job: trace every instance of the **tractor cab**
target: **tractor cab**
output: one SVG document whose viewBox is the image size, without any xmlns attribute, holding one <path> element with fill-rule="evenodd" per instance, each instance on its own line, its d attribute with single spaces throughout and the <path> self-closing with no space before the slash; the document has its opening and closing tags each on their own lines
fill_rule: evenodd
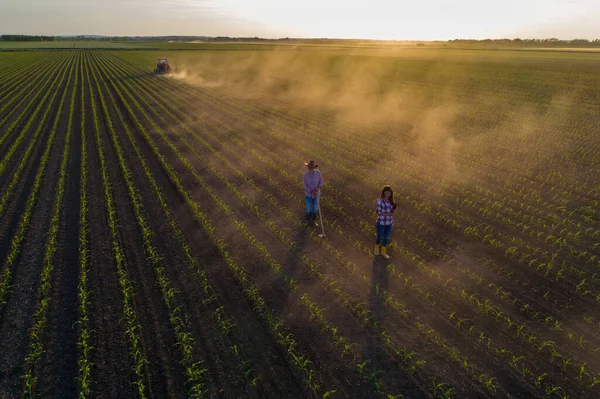
<svg viewBox="0 0 600 399">
<path fill-rule="evenodd" d="M 171 72 L 171 66 L 168 61 L 166 57 L 162 57 L 157 59 L 156 63 L 156 67 L 154 71 L 155 74 L 170 74 Z"/>
</svg>

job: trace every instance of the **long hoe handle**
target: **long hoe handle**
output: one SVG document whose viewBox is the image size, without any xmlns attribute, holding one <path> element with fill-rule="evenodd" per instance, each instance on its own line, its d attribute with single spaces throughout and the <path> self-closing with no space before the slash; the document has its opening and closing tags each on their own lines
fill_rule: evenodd
<svg viewBox="0 0 600 399">
<path fill-rule="evenodd" d="M 318 208 L 322 230 L 322 234 L 319 235 L 319 237 L 325 237 L 323 221 L 322 216 L 320 205 L 320 199 L 319 197 L 318 204 Z"/>
</svg>

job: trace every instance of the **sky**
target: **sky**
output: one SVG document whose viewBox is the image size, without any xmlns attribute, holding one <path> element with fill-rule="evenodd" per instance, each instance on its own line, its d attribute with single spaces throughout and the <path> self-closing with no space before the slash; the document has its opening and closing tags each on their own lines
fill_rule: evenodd
<svg viewBox="0 0 600 399">
<path fill-rule="evenodd" d="M 428 40 L 522 38 L 600 39 L 600 0 L 418 0 L 414 1 L 392 0 L 102 0 L 0 0 L 0 34 L 74 35 L 78 34 L 119 35 L 182 35 L 280 38 L 284 37 L 307 38 L 346 38 L 392 40 Z"/>
</svg>

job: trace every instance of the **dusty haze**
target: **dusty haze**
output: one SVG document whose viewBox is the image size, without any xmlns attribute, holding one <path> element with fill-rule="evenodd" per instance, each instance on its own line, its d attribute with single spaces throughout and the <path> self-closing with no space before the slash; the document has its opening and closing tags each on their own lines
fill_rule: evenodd
<svg viewBox="0 0 600 399">
<path fill-rule="evenodd" d="M 563 134 L 562 126 L 572 117 L 570 111 L 577 103 L 581 94 L 577 84 L 561 87 L 551 87 L 539 98 L 531 98 L 545 78 L 528 71 L 535 65 L 526 60 L 514 60 L 509 52 L 506 56 L 484 52 L 474 57 L 459 52 L 445 51 L 338 49 L 303 46 L 291 46 L 278 50 L 250 51 L 206 51 L 190 54 L 179 52 L 169 58 L 177 70 L 175 77 L 195 86 L 218 89 L 233 96 L 257 102 L 318 112 L 327 116 L 331 128 L 347 135 L 355 129 L 372 131 L 374 145 L 387 144 L 389 155 L 408 154 L 420 162 L 430 164 L 435 173 L 460 174 L 452 160 L 465 152 L 481 156 L 487 162 L 502 165 L 509 171 L 517 166 L 523 172 L 534 173 L 537 168 L 569 150 L 572 141 Z M 532 74 L 531 82 L 525 83 L 514 80 L 523 78 L 524 74 Z M 426 148 L 437 150 L 433 156 Z M 499 76 L 505 68 L 507 77 Z"/>
</svg>

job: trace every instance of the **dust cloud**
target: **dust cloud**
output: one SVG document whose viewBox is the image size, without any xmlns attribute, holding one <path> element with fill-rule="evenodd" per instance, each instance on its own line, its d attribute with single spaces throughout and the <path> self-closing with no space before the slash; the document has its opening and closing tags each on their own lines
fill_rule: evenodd
<svg viewBox="0 0 600 399">
<path fill-rule="evenodd" d="M 514 82 L 488 72 L 489 67 L 482 58 L 463 59 L 433 50 L 429 53 L 412 49 L 380 50 L 318 46 L 281 46 L 276 49 L 200 51 L 194 54 L 178 53 L 168 57 L 177 68 L 175 77 L 190 84 L 206 88 L 218 88 L 220 92 L 238 98 L 320 112 L 329 115 L 334 128 L 341 130 L 368 128 L 373 134 L 373 141 L 390 141 L 388 152 L 390 156 L 409 156 L 446 177 L 468 179 L 471 172 L 460 170 L 458 157 L 466 153 L 477 154 L 485 164 L 495 164 L 512 171 L 517 163 L 520 170 L 534 172 L 537 167 L 559 157 L 569 147 L 562 132 L 569 110 L 576 102 L 576 94 L 567 90 L 544 93 L 543 103 L 517 98 L 512 100 L 501 84 Z M 522 94 L 528 87 L 516 87 L 513 94 Z M 514 68 L 507 73 L 518 75 L 519 71 Z M 486 61 L 493 65 L 494 59 Z"/>
</svg>

